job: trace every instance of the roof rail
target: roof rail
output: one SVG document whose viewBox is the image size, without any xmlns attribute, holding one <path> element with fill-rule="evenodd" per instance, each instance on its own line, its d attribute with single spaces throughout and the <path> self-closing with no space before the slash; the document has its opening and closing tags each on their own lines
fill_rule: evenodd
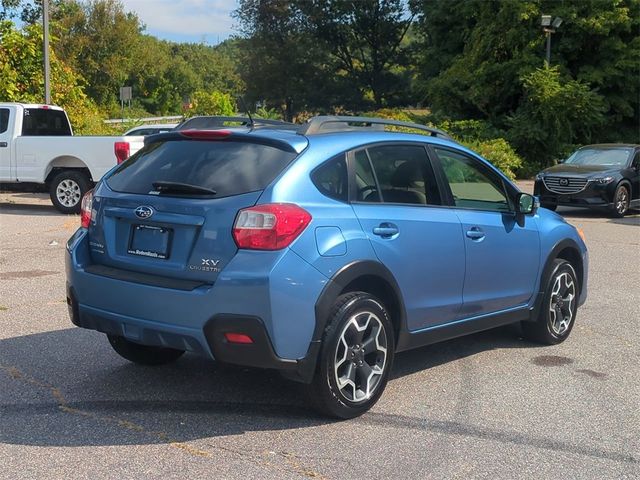
<svg viewBox="0 0 640 480">
<path fill-rule="evenodd" d="M 300 135 L 310 135 L 322 133 L 350 131 L 359 131 L 364 129 L 379 130 L 384 130 L 384 126 L 394 126 L 408 128 L 427 132 L 432 136 L 447 139 L 452 139 L 447 133 L 439 129 L 414 123 L 388 119 L 370 117 L 348 116 L 317 116 L 311 118 L 297 130 Z"/>
<path fill-rule="evenodd" d="M 195 116 L 186 119 L 175 128 L 177 130 L 181 130 L 185 128 L 184 125 L 188 122 L 196 124 L 195 127 L 200 128 L 205 128 L 209 129 L 222 127 L 226 126 L 225 123 L 233 122 L 236 123 L 240 123 L 244 126 L 251 126 L 252 124 L 255 126 L 287 126 L 291 127 L 295 124 L 288 122 L 277 120 L 254 118 L 252 123 L 250 117 L 236 116 Z M 193 127 L 188 125 L 188 128 L 195 128 Z M 190 122 L 193 120 L 197 120 L 194 122 Z"/>
</svg>

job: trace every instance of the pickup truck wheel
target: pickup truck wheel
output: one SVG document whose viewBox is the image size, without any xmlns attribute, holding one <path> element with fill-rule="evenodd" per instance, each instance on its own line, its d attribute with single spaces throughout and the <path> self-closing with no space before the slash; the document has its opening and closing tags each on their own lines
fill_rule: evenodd
<svg viewBox="0 0 640 480">
<path fill-rule="evenodd" d="M 563 259 L 555 259 L 552 272 L 546 283 L 545 292 L 537 321 L 533 322 L 521 322 L 522 330 L 525 337 L 530 340 L 549 345 L 559 344 L 567 339 L 574 325 L 578 306 L 578 283 L 575 271 L 571 264 Z"/>
<path fill-rule="evenodd" d="M 170 348 L 143 345 L 132 342 L 121 336 L 115 335 L 107 335 L 109 341 L 113 349 L 122 357 L 134 363 L 145 365 L 161 365 L 173 362 L 185 353 L 184 351 Z"/>
<path fill-rule="evenodd" d="M 55 175 L 50 183 L 50 198 L 55 208 L 62 213 L 67 214 L 72 214 L 80 212 L 82 196 L 91 188 L 90 180 L 83 172 L 75 170 L 66 170 Z"/>
<path fill-rule="evenodd" d="M 393 326 L 383 305 L 378 299 L 364 292 L 354 292 L 340 296 L 334 305 L 323 338 L 322 347 L 315 376 L 309 388 L 309 398 L 321 412 L 329 416 L 344 419 L 353 418 L 362 414 L 371 408 L 377 401 L 384 391 L 392 365 L 395 347 Z"/>
</svg>

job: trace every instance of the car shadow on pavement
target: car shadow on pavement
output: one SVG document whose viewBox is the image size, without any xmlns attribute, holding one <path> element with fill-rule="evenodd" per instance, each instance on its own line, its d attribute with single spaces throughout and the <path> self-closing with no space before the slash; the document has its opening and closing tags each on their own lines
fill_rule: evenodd
<svg viewBox="0 0 640 480">
<path fill-rule="evenodd" d="M 296 429 L 334 422 L 318 415 L 310 406 L 302 385 L 284 379 L 277 372 L 224 366 L 194 355 L 186 355 L 173 364 L 161 367 L 137 366 L 117 357 L 102 334 L 74 328 L 0 340 L 0 443 L 46 446 L 128 445 L 132 444 L 165 443 L 239 434 L 250 431 Z M 510 331 L 502 328 L 399 354 L 392 374 L 392 381 L 406 375 L 494 348 L 529 346 Z"/>
<path fill-rule="evenodd" d="M 49 204 L 17 203 L 8 202 L 4 201 L 0 201 L 0 215 L 17 215 L 56 216 L 68 216 L 57 211 L 53 205 Z"/>
</svg>

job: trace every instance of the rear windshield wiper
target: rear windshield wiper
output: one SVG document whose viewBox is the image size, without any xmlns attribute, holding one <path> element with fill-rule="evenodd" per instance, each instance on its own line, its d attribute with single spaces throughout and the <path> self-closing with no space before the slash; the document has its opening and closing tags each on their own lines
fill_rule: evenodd
<svg viewBox="0 0 640 480">
<path fill-rule="evenodd" d="M 210 195 L 214 195 L 217 193 L 215 190 L 200 186 L 177 182 L 162 181 L 152 182 L 152 185 L 157 192 L 162 193 L 186 193 Z"/>
</svg>

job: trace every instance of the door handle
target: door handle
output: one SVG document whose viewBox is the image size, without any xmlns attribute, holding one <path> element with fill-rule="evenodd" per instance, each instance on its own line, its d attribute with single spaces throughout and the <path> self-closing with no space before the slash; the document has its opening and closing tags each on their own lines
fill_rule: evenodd
<svg viewBox="0 0 640 480">
<path fill-rule="evenodd" d="M 0 142 L 0 147 L 8 147 L 8 143 L 6 142 Z"/>
<path fill-rule="evenodd" d="M 397 226 L 391 223 L 382 223 L 377 227 L 373 227 L 373 233 L 384 238 L 388 238 L 393 236 L 399 233 L 399 230 Z"/>
<path fill-rule="evenodd" d="M 478 227 L 471 227 L 466 233 L 467 237 L 473 240 L 480 240 L 484 238 L 485 234 L 483 230 Z"/>
</svg>

